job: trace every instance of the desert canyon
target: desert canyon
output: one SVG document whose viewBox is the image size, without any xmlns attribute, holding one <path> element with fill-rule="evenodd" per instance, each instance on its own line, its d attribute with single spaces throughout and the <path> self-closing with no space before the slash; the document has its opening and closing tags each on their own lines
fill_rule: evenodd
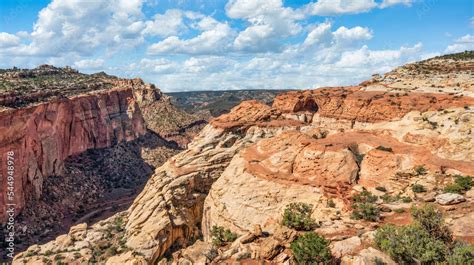
<svg viewBox="0 0 474 265">
<path fill-rule="evenodd" d="M 25 240 L 23 252 L 17 253 L 12 264 L 307 264 L 303 256 L 295 252 L 296 244 L 310 232 L 322 237 L 329 250 L 320 262 L 327 264 L 418 264 L 455 264 L 456 241 L 463 242 L 464 256 L 473 259 L 474 228 L 474 163 L 474 51 L 447 55 L 405 65 L 354 86 L 317 88 L 309 90 L 281 92 L 270 105 L 253 99 L 244 101 L 219 117 L 207 118 L 180 110 L 158 88 L 139 79 L 123 79 L 100 73 L 87 76 L 69 68 L 57 68 L 45 65 L 31 70 L 11 69 L 0 72 L 3 88 L 0 92 L 0 133 L 1 175 L 8 175 L 7 152 L 15 152 L 14 200 L 18 234 Z M 439 224 L 449 236 L 433 239 L 432 254 L 404 260 L 383 243 L 385 230 L 416 224 L 424 227 L 419 215 L 424 210 L 444 216 Z M 94 214 L 94 205 L 104 200 L 104 194 L 115 194 L 126 193 L 118 200 L 109 197 L 99 208 L 116 207 L 113 212 L 89 220 L 77 212 Z M 3 225 L 8 221 L 6 192 L 9 184 L 1 178 L 0 215 Z M 58 80 L 67 80 L 68 86 Z"/>
</svg>

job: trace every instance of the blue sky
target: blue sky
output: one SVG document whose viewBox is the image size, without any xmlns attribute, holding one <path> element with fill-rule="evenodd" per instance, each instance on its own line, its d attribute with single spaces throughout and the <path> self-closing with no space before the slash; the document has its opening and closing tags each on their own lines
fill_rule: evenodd
<svg viewBox="0 0 474 265">
<path fill-rule="evenodd" d="M 167 91 L 246 89 L 298 89 L 355 84 L 368 78 L 374 73 L 383 73 L 405 63 L 441 54 L 474 49 L 474 33 L 473 2 L 469 0 L 303 0 L 288 1 L 273 0 L 95 0 L 1 0 L 0 5 L 0 68 L 18 67 L 29 68 L 45 63 L 61 66 L 69 65 L 87 73 L 102 71 L 122 77 L 139 77 Z"/>
</svg>

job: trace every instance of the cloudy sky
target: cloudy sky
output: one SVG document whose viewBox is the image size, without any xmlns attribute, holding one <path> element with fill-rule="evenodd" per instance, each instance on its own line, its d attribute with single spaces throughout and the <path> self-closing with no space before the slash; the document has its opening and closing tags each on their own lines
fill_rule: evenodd
<svg viewBox="0 0 474 265">
<path fill-rule="evenodd" d="M 372 73 L 382 73 L 404 63 L 441 54 L 474 49 L 474 10 L 472 0 L 222 0 L 1 0 L 0 5 L 0 68 L 20 67 L 29 68 L 45 63 L 60 66 L 68 65 L 88 73 L 102 71 L 122 77 L 140 77 L 146 81 L 154 83 L 164 91 L 251 89 L 299 89 L 326 86 L 355 84 L 368 78 Z"/>
</svg>

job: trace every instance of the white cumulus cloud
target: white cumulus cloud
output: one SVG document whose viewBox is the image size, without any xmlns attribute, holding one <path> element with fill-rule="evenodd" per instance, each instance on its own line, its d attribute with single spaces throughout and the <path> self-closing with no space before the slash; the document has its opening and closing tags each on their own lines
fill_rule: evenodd
<svg viewBox="0 0 474 265">
<path fill-rule="evenodd" d="M 4 48 L 16 46 L 20 44 L 21 42 L 20 38 L 15 35 L 4 32 L 0 32 L 0 48 Z"/>
<path fill-rule="evenodd" d="M 102 59 L 83 59 L 85 60 L 80 60 L 74 63 L 74 67 L 75 67 L 82 70 L 82 69 L 91 70 L 99 69 L 103 67 L 105 61 Z"/>
<path fill-rule="evenodd" d="M 230 0 L 226 6 L 226 13 L 230 18 L 247 20 L 250 25 L 245 29 L 240 32 L 234 42 L 234 49 L 242 51 L 258 52 L 275 51 L 280 50 L 280 41 L 291 36 L 301 33 L 302 27 L 297 21 L 305 18 L 304 14 L 301 10 L 297 10 L 288 7 L 284 7 L 282 0 L 256 0 L 252 1 L 244 0 Z"/>
<path fill-rule="evenodd" d="M 373 0 L 319 0 L 314 3 L 310 3 L 308 6 L 310 13 L 314 15 L 325 16 L 337 15 L 348 14 L 353 14 L 367 12 L 376 7 L 377 7 L 377 3 Z"/>
<path fill-rule="evenodd" d="M 401 4 L 407 6 L 411 6 L 413 2 L 413 0 L 383 0 L 383 2 L 379 4 L 380 9 L 381 8 L 386 8 L 395 5 Z"/>
<path fill-rule="evenodd" d="M 456 41 L 445 49 L 445 53 L 451 53 L 462 52 L 468 50 L 474 50 L 474 36 L 469 34 L 467 34 L 455 40 Z"/>
<path fill-rule="evenodd" d="M 172 36 L 152 45 L 148 49 L 148 54 L 153 55 L 169 53 L 172 54 L 212 54 L 221 53 L 227 50 L 234 33 L 233 29 L 226 23 L 216 23 L 214 26 L 196 36 L 190 39 L 181 39 L 176 36 Z"/>
</svg>

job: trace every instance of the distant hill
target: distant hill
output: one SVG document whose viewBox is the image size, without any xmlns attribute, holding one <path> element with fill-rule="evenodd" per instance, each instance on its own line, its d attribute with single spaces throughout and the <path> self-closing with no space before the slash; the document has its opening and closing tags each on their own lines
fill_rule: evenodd
<svg viewBox="0 0 474 265">
<path fill-rule="evenodd" d="M 275 96 L 280 93 L 286 92 L 288 90 L 235 90 L 231 91 L 203 91 L 181 92 L 165 93 L 171 97 L 171 100 L 174 105 L 191 113 L 210 113 L 211 116 L 215 117 L 225 113 L 229 112 L 231 108 L 239 104 L 241 101 L 246 100 L 255 99 L 263 102 L 267 104 L 271 104 Z"/>
</svg>

